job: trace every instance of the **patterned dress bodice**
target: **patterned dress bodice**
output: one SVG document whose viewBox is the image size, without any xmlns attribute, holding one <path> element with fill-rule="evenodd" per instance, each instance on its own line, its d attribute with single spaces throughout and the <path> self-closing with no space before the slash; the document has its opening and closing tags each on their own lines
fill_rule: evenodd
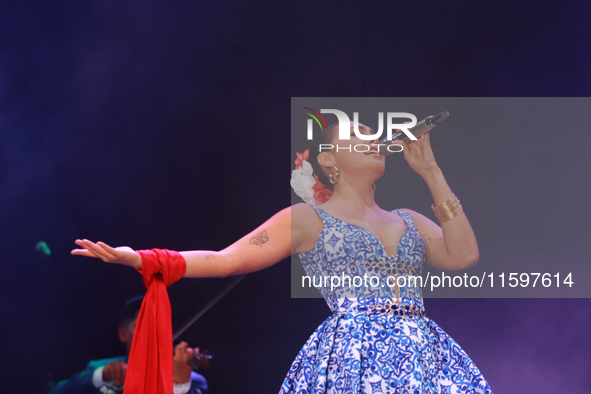
<svg viewBox="0 0 591 394">
<path fill-rule="evenodd" d="M 398 244 L 396 256 L 392 255 L 388 256 L 384 246 L 373 233 L 362 227 L 340 220 L 319 208 L 313 206 L 323 222 L 323 229 L 315 245 L 310 251 L 299 254 L 302 265 L 313 286 L 320 291 L 333 313 L 342 313 L 349 312 L 360 306 L 370 306 L 385 299 L 393 299 L 405 303 L 423 307 L 420 277 L 425 259 L 425 245 L 415 226 L 412 216 L 408 213 L 399 209 L 391 211 L 403 219 L 407 227 Z"/>
<path fill-rule="evenodd" d="M 470 358 L 448 334 L 424 313 L 421 287 L 410 285 L 397 287 L 381 286 L 388 277 L 408 279 L 420 276 L 425 260 L 425 243 L 415 227 L 411 214 L 401 210 L 390 211 L 404 219 L 407 227 L 397 247 L 397 255 L 388 256 L 385 248 L 374 234 L 362 227 L 345 222 L 314 206 L 323 221 L 323 229 L 314 247 L 309 251 L 299 255 L 307 276 L 316 279 L 314 284 L 323 295 L 332 313 L 313 333 L 297 355 L 281 387 L 280 394 L 298 394 L 302 393 L 329 394 L 360 393 L 367 394 L 442 394 L 446 393 L 465 394 L 492 394 L 490 387 Z M 318 283 L 321 278 L 355 278 L 372 277 L 380 281 L 378 286 L 360 284 L 331 287 L 331 283 Z"/>
</svg>

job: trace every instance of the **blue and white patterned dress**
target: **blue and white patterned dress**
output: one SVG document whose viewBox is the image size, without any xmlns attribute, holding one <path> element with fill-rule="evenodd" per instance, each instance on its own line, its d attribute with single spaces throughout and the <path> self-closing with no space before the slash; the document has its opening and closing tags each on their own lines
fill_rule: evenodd
<svg viewBox="0 0 591 394">
<path fill-rule="evenodd" d="M 333 314 L 320 325 L 305 344 L 294 361 L 282 386 L 280 394 L 295 393 L 323 394 L 368 393 L 377 394 L 492 393 L 491 389 L 475 365 L 461 347 L 434 322 L 425 316 L 420 286 L 406 285 L 401 279 L 399 287 L 360 284 L 359 278 L 355 284 L 345 279 L 346 285 L 336 288 L 329 285 L 318 287 Z M 387 256 L 384 246 L 372 233 L 363 228 L 343 221 L 314 206 L 324 223 L 322 232 L 312 250 L 299 255 L 308 277 L 320 279 L 326 276 L 351 277 L 375 276 L 383 284 L 387 277 L 410 277 L 421 273 L 425 259 L 425 248 L 423 240 L 415 227 L 412 216 L 403 210 L 393 210 L 408 226 L 398 245 L 397 256 Z"/>
</svg>

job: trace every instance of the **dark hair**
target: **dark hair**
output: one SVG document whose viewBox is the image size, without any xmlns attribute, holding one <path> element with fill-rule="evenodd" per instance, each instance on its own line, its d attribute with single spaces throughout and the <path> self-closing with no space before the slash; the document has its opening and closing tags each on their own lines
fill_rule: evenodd
<svg viewBox="0 0 591 394">
<path fill-rule="evenodd" d="M 334 188 L 323 168 L 318 162 L 317 157 L 320 153 L 319 148 L 320 144 L 331 144 L 333 140 L 335 134 L 338 130 L 338 123 L 334 123 L 329 126 L 326 130 L 323 130 L 315 136 L 312 142 L 310 149 L 309 161 L 312 167 L 314 175 L 317 175 L 319 181 L 332 191 Z"/>
<path fill-rule="evenodd" d="M 136 296 L 129 299 L 125 303 L 119 312 L 119 326 L 121 327 L 125 326 L 134 319 L 136 318 L 138 313 L 141 308 L 141 306 L 144 296 Z"/>
</svg>

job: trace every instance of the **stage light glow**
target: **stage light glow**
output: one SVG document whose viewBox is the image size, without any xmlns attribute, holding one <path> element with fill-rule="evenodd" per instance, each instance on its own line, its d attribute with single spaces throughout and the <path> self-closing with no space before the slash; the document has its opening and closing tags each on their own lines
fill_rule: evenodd
<svg viewBox="0 0 591 394">
<path fill-rule="evenodd" d="M 45 256 L 50 257 L 51 255 L 51 251 L 48 245 L 45 241 L 40 241 L 36 244 L 35 248 L 37 252 Z"/>
</svg>

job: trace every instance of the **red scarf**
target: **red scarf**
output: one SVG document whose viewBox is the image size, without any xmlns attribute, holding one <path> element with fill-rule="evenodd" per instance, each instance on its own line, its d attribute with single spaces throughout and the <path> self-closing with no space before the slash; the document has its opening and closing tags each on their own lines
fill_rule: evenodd
<svg viewBox="0 0 591 394">
<path fill-rule="evenodd" d="M 186 262 L 180 253 L 163 249 L 137 250 L 142 258 L 142 270 L 138 270 L 142 275 L 147 292 L 141 305 L 130 351 L 124 386 L 124 394 L 173 394 L 173 348 L 171 314 L 170 303 L 166 288 L 173 283 L 182 278 L 186 270 Z"/>
</svg>

